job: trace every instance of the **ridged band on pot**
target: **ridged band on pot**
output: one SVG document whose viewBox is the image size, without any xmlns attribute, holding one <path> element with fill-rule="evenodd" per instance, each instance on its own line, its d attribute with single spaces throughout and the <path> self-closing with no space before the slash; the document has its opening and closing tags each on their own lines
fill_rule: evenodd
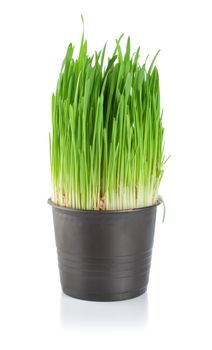
<svg viewBox="0 0 212 350">
<path fill-rule="evenodd" d="M 61 283 L 64 293 L 73 297 L 87 300 L 100 301 L 111 301 L 128 299 L 141 295 L 146 291 L 148 283 L 153 243 L 157 205 L 160 204 L 160 200 L 156 205 L 138 209 L 131 210 L 109 211 L 99 211 L 81 210 L 73 209 L 57 206 L 50 199 L 48 202 L 52 207 L 57 250 Z"/>
</svg>

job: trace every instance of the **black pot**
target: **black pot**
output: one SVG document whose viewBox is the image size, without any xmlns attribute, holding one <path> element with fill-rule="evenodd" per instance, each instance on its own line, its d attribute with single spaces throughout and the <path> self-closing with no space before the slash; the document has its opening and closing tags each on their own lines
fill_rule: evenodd
<svg viewBox="0 0 212 350">
<path fill-rule="evenodd" d="M 143 294 L 147 289 L 151 261 L 157 205 L 147 207 L 139 209 L 112 211 L 102 211 L 80 210 L 67 208 L 55 205 L 50 199 L 48 202 L 52 207 L 61 283 L 64 293 L 73 297 L 87 300 L 100 301 L 111 301 L 129 299 Z"/>
</svg>

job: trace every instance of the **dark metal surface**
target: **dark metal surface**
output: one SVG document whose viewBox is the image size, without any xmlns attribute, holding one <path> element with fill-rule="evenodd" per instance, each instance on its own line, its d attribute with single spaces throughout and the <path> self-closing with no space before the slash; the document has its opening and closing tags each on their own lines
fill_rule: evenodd
<svg viewBox="0 0 212 350">
<path fill-rule="evenodd" d="M 49 202 L 52 206 L 59 265 L 61 283 L 64 293 L 77 298 L 89 300 L 102 301 L 122 300 L 131 298 L 140 295 L 146 291 L 149 278 L 149 274 L 154 235 L 156 212 L 157 205 L 140 209 L 121 211 L 96 211 L 76 210 L 55 206 L 50 200 Z"/>
</svg>

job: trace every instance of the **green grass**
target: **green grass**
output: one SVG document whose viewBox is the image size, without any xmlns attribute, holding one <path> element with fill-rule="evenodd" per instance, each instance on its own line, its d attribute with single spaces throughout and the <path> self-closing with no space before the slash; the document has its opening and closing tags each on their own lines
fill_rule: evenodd
<svg viewBox="0 0 212 350">
<path fill-rule="evenodd" d="M 101 52 L 95 52 L 92 57 L 88 54 L 86 41 L 83 33 L 78 57 L 73 59 L 74 48 L 72 44 L 69 45 L 62 66 L 55 92 L 52 97 L 52 132 L 50 136 L 51 170 L 53 192 L 52 197 L 53 202 L 62 206 L 81 209 L 102 210 L 110 210 L 138 208 L 156 204 L 158 197 L 158 191 L 163 173 L 164 157 L 162 115 L 160 104 L 160 92 L 158 71 L 154 63 L 157 54 L 148 68 L 146 61 L 142 64 L 139 63 L 139 49 L 131 56 L 130 38 L 128 38 L 125 53 L 121 48 L 120 43 L 122 36 L 117 40 L 115 50 L 111 58 L 105 64 L 105 57 L 106 45 Z"/>
</svg>

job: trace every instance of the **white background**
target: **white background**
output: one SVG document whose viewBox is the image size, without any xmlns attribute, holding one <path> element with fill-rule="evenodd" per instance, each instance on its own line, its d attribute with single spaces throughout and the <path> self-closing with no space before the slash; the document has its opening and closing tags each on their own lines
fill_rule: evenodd
<svg viewBox="0 0 212 350">
<path fill-rule="evenodd" d="M 0 342 L 2 350 L 11 349 L 143 349 L 212 349 L 212 306 L 212 211 L 211 190 L 212 168 L 212 41 L 211 1 L 168 0 L 88 1 L 3 0 L 0 6 L 0 175 L 0 284 Z M 122 32 L 131 35 L 134 49 L 140 44 L 143 60 L 149 52 L 152 58 L 157 49 L 162 49 L 157 61 L 160 73 L 166 144 L 166 155 L 171 154 L 161 188 L 167 207 L 166 221 L 162 226 L 162 207 L 158 211 L 158 215 L 151 273 L 148 293 L 131 301 L 112 303 L 95 303 L 76 300 L 63 295 L 60 288 L 51 211 L 46 202 L 50 194 L 48 135 L 51 113 L 50 102 L 66 47 L 71 40 L 78 49 L 82 29 L 80 13 L 85 17 L 85 27 L 90 51 L 101 48 L 107 39 L 110 54 L 115 40 Z"/>
</svg>

